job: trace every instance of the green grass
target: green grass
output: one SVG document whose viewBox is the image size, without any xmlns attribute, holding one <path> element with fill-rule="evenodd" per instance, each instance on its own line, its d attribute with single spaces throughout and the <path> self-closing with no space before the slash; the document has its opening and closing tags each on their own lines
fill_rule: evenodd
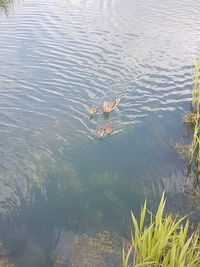
<svg viewBox="0 0 200 267">
<path fill-rule="evenodd" d="M 176 143 L 175 146 L 174 146 L 180 158 L 188 160 L 187 161 L 187 179 L 187 183 L 188 181 L 190 185 L 192 180 L 192 185 L 195 188 L 200 185 L 200 81 L 199 83 L 200 77 L 200 59 L 196 61 L 194 73 L 194 82 L 192 92 L 191 111 L 186 114 L 183 117 L 184 124 L 187 128 L 189 133 L 192 140 L 190 144 L 186 144 L 183 142 Z"/>
<path fill-rule="evenodd" d="M 193 120 L 193 125 L 192 130 L 193 134 L 192 141 L 189 151 L 189 165 L 192 165 L 194 170 L 195 176 L 196 184 L 199 184 L 200 166 L 200 116 L 200 87 L 199 78 L 200 64 L 200 60 L 198 60 L 195 65 L 194 80 L 194 85 L 192 91 L 192 111 L 191 116 Z"/>
<path fill-rule="evenodd" d="M 131 234 L 131 246 L 128 251 L 124 248 L 122 253 L 123 267 L 128 267 L 132 266 L 137 267 L 141 267 L 145 266 L 150 267 L 156 266 L 157 267 L 196 267 L 200 266 L 200 251 L 199 234 L 197 230 L 188 237 L 189 222 L 186 217 L 178 218 L 173 218 L 172 214 L 164 215 L 165 203 L 166 201 L 163 192 L 157 211 L 156 215 L 154 215 L 148 211 L 145 202 L 141 210 L 140 220 L 138 223 L 132 212 L 133 231 Z M 146 227 L 145 225 L 147 214 L 149 215 L 149 223 Z"/>
</svg>

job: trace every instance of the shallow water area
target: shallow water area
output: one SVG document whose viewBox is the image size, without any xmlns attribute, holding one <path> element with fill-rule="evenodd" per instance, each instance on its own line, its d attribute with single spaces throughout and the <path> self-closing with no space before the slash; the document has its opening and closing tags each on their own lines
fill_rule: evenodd
<svg viewBox="0 0 200 267">
<path fill-rule="evenodd" d="M 79 266 L 77 262 L 72 265 L 71 260 L 72 239 L 77 235 L 87 234 L 92 235 L 101 231 L 108 231 L 120 236 L 128 236 L 128 222 L 131 209 L 137 216 L 142 203 L 147 196 L 150 208 L 154 209 L 158 203 L 162 190 L 166 188 L 168 203 L 167 209 L 185 214 L 193 212 L 193 220 L 199 220 L 198 210 L 193 200 L 185 193 L 184 162 L 179 159 L 172 144 L 179 141 L 185 132 L 182 122 L 182 117 L 190 108 L 194 60 L 200 54 L 199 11 L 200 4 L 196 1 L 175 1 L 103 0 L 60 0 L 41 1 L 37 0 L 11 1 L 0 0 L 0 159 L 0 206 L 1 216 L 0 239 L 9 257 L 20 266 L 57 266 L 54 259 L 58 256 L 64 256 L 68 259 L 61 266 Z M 107 116 L 102 115 L 103 102 L 120 97 L 119 106 Z M 98 139 L 97 130 L 112 123 L 114 132 L 102 139 Z M 98 112 L 90 119 L 88 111 L 91 106 L 98 106 Z M 104 266 L 112 266 L 112 261 Z"/>
</svg>

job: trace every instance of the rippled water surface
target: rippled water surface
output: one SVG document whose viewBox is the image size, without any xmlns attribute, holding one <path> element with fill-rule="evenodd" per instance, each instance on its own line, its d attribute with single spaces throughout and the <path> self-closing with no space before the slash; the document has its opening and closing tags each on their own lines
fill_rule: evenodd
<svg viewBox="0 0 200 267">
<path fill-rule="evenodd" d="M 16 260 L 20 266 L 38 266 L 38 259 L 45 259 L 42 266 L 51 266 L 50 258 L 69 246 L 71 233 L 93 233 L 104 230 L 111 231 L 120 235 L 126 235 L 127 219 L 131 209 L 137 214 L 143 200 L 147 196 L 152 206 L 156 205 L 163 188 L 166 186 L 172 208 L 183 213 L 195 211 L 193 204 L 188 202 L 183 212 L 184 196 L 181 192 L 184 185 L 183 163 L 178 158 L 172 144 L 180 140 L 184 132 L 181 119 L 188 110 L 190 105 L 194 59 L 200 55 L 200 26 L 199 11 L 200 5 L 199 1 L 113 0 L 58 0 L 42 1 L 37 0 L 9 1 L 0 3 L 0 139 L 1 197 L 1 237 L 10 257 Z M 117 109 L 107 116 L 102 115 L 103 102 L 117 97 L 121 99 Z M 102 140 L 97 137 L 97 129 L 110 123 L 113 125 L 114 132 Z M 99 112 L 91 119 L 88 115 L 88 109 L 93 105 L 98 106 Z"/>
</svg>

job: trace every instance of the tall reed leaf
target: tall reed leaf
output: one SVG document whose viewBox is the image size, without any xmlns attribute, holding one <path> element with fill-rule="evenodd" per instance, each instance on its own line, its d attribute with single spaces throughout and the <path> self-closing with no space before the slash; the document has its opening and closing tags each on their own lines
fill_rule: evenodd
<svg viewBox="0 0 200 267">
<path fill-rule="evenodd" d="M 138 223 L 133 213 L 132 214 L 133 229 L 132 234 L 132 246 L 126 254 L 124 249 L 123 251 L 122 256 L 123 267 L 131 267 L 129 266 L 138 267 L 143 266 L 154 267 L 152 266 L 159 267 L 199 267 L 200 265 L 200 251 L 199 232 L 196 230 L 190 237 L 188 236 L 189 222 L 188 220 L 184 223 L 186 216 L 178 219 L 173 217 L 172 214 L 164 215 L 165 204 L 166 202 L 165 197 L 165 193 L 163 192 L 157 211 L 156 216 L 152 216 L 150 212 L 150 223 L 144 227 L 146 215 L 146 201 L 141 209 L 140 220 Z"/>
</svg>

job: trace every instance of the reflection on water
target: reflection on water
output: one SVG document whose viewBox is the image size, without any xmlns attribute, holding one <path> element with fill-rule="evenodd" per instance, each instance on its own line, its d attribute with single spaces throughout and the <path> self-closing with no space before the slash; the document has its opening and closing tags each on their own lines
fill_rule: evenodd
<svg viewBox="0 0 200 267">
<path fill-rule="evenodd" d="M 79 0 L 48 1 L 29 0 L 20 5 L 16 2 L 0 0 L 1 5 L 8 17 L 0 12 L 0 101 L 0 205 L 1 217 L 0 238 L 8 256 L 15 260 L 19 266 L 39 266 L 39 262 L 46 266 L 53 266 L 52 257 L 62 256 L 71 251 L 74 235 L 82 236 L 83 232 L 95 236 L 96 232 L 108 231 L 120 236 L 127 236 L 130 209 L 137 215 L 141 204 L 147 196 L 150 208 L 155 208 L 161 193 L 166 186 L 169 208 L 185 214 L 194 211 L 194 220 L 199 217 L 195 215 L 198 207 L 185 188 L 182 162 L 178 160 L 172 144 L 179 140 L 182 133 L 181 117 L 188 108 L 191 94 L 193 63 L 193 56 L 199 55 L 199 30 L 198 15 L 199 3 L 195 1 L 165 1 L 161 3 L 154 0 L 147 1 L 115 0 L 109 1 Z M 106 117 L 100 111 L 91 120 L 88 116 L 88 109 L 92 106 L 102 107 L 104 102 L 118 97 L 121 99 L 118 108 Z M 109 123 L 113 125 L 114 132 L 102 141 L 97 138 L 97 129 Z"/>
</svg>

